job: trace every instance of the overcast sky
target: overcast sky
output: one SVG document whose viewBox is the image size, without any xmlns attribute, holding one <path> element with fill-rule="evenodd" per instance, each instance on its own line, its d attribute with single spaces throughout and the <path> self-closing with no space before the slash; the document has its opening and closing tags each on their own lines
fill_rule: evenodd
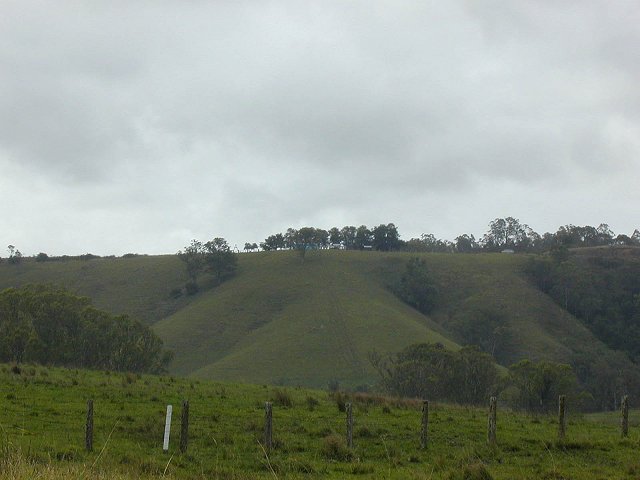
<svg viewBox="0 0 640 480">
<path fill-rule="evenodd" d="M 495 217 L 514 216 L 542 234 L 564 224 L 595 225 L 605 221 L 617 233 L 630 233 L 640 226 L 640 5 L 637 0 L 302 1 L 60 1 L 2 0 L 0 8 L 0 256 L 8 256 L 4 246 L 14 244 L 24 253 L 74 254 L 175 253 L 193 238 L 207 240 L 220 235 L 239 247 L 290 227 L 396 224 L 404 240 L 427 232 L 449 240 L 464 232 L 481 236 Z"/>
</svg>

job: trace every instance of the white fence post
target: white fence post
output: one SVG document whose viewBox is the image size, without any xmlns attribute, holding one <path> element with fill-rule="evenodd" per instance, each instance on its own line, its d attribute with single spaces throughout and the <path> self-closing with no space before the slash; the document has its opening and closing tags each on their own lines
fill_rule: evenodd
<svg viewBox="0 0 640 480">
<path fill-rule="evenodd" d="M 163 452 L 168 452 L 169 447 L 169 443 L 171 424 L 172 409 L 172 405 L 167 405 L 165 425 L 164 435 L 163 448 Z"/>
</svg>

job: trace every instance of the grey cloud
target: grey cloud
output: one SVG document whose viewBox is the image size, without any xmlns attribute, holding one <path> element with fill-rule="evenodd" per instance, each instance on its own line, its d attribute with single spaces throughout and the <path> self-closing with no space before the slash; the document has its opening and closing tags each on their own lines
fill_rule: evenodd
<svg viewBox="0 0 640 480">
<path fill-rule="evenodd" d="M 496 0 L 462 1 L 441 3 L 335 2 L 209 2 L 61 3 L 54 8 L 45 2 L 9 2 L 0 20 L 0 162 L 11 176 L 0 180 L 0 201 L 21 194 L 27 211 L 36 211 L 43 201 L 27 199 L 29 177 L 50 193 L 50 216 L 70 228 L 68 215 L 83 219 L 88 228 L 134 231 L 136 246 L 149 239 L 148 251 L 176 251 L 182 236 L 224 235 L 236 242 L 255 241 L 284 227 L 335 219 L 335 224 L 395 222 L 410 235 L 431 224 L 442 225 L 441 236 L 481 228 L 498 215 L 544 218 L 535 205 L 570 193 L 608 178 L 612 191 L 626 188 L 619 179 L 638 175 L 640 146 L 634 139 L 640 127 L 640 93 L 636 86 L 640 63 L 632 47 L 639 42 L 638 11 L 631 1 L 500 2 Z M 123 248 L 119 237 L 107 238 L 92 230 L 83 237 L 110 252 Z M 17 217 L 0 220 L 1 229 L 19 231 L 23 240 L 38 233 Z M 505 197 L 519 191 L 531 194 L 531 203 L 514 204 L 525 212 L 502 211 Z M 61 233 L 59 247 L 72 248 L 73 240 Z M 586 203 L 583 211 L 603 212 Z M 621 210 L 611 205 L 612 216 Z"/>
</svg>

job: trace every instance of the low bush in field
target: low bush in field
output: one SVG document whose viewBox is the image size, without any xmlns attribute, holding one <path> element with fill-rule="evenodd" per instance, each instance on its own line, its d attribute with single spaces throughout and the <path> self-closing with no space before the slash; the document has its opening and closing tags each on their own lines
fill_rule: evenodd
<svg viewBox="0 0 640 480">
<path fill-rule="evenodd" d="M 323 439 L 322 447 L 321 451 L 324 458 L 331 460 L 342 461 L 351 461 L 353 457 L 353 454 L 347 446 L 343 437 L 336 434 L 330 434 Z"/>
<path fill-rule="evenodd" d="M 276 389 L 273 393 L 273 403 L 278 406 L 290 408 L 293 406 L 293 401 L 290 394 L 286 390 Z"/>
<path fill-rule="evenodd" d="M 449 473 L 446 478 L 448 480 L 493 480 L 493 477 L 487 469 L 483 463 L 471 463 L 473 464 L 464 465 L 460 470 Z"/>
</svg>

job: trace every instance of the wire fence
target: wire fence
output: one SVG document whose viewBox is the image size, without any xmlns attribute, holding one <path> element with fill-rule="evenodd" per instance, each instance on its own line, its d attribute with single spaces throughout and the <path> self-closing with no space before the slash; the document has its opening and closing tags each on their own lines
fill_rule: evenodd
<svg viewBox="0 0 640 480">
<path fill-rule="evenodd" d="M 426 448 L 431 442 L 441 442 L 453 446 L 469 441 L 493 444 L 499 442 L 501 426 L 497 414 L 497 403 L 493 397 L 485 415 L 475 409 L 460 407 L 459 414 L 445 414 L 437 406 L 426 401 L 418 402 L 393 409 L 365 401 L 336 403 L 338 408 L 317 410 L 311 417 L 306 413 L 315 411 L 311 402 L 306 410 L 268 402 L 258 402 L 252 407 L 213 411 L 201 402 L 173 401 L 171 422 L 167 422 L 167 404 L 159 399 L 127 398 L 121 399 L 97 398 L 52 404 L 45 399 L 17 398 L 9 392 L 0 413 L 0 427 L 5 440 L 28 442 L 32 438 L 71 445 L 88 451 L 112 438 L 125 438 L 142 448 L 157 449 L 171 445 L 184 453 L 194 444 L 201 449 L 212 448 L 219 444 L 234 443 L 249 446 L 258 443 L 268 450 L 285 446 L 292 452 L 311 439 L 319 442 L 331 436 L 339 438 L 349 449 L 374 446 L 386 449 L 391 445 L 408 452 Z M 565 397 L 560 396 L 555 438 L 549 438 L 548 427 L 545 434 L 549 441 L 564 441 L 568 433 Z M 623 438 L 629 434 L 629 404 L 626 396 L 622 403 L 619 432 Z M 508 428 L 518 430 L 518 424 L 511 422 Z M 455 422 L 459 429 L 446 428 Z M 529 425 L 527 435 L 533 430 Z"/>
</svg>

